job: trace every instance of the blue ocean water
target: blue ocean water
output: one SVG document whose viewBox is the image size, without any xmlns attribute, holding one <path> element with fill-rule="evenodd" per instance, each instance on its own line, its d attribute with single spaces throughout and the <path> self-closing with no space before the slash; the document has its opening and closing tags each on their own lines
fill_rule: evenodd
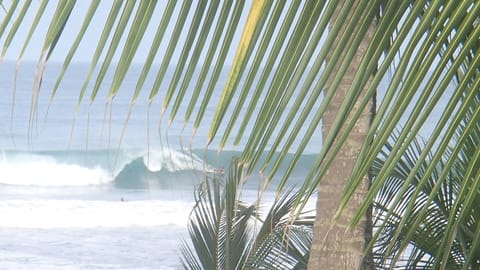
<svg viewBox="0 0 480 270">
<path fill-rule="evenodd" d="M 147 100 L 153 77 L 146 81 L 146 89 L 134 107 L 130 106 L 132 94 L 141 66 L 134 66 L 111 105 L 107 105 L 106 98 L 111 82 L 112 74 L 108 73 L 95 102 L 90 103 L 88 90 L 84 102 L 77 106 L 78 94 L 90 66 L 78 62 L 70 67 L 53 100 L 50 105 L 51 92 L 62 64 L 48 63 L 43 79 L 38 104 L 32 104 L 35 63 L 21 63 L 15 82 L 15 63 L 7 62 L 0 65 L 0 88 L 4 93 L 0 105 L 0 241 L 0 269 L 173 269 L 178 265 L 180 241 L 187 237 L 186 228 L 188 217 L 193 205 L 195 187 L 207 175 L 218 174 L 220 169 L 227 167 L 232 157 L 238 155 L 242 146 L 230 146 L 219 153 L 213 144 L 205 151 L 207 129 L 212 116 L 208 116 L 193 138 L 191 124 L 183 128 L 183 118 L 179 117 L 167 130 L 166 119 L 160 123 L 162 95 L 149 106 Z M 300 168 L 292 174 L 293 184 L 301 182 L 315 156 L 306 154 L 301 160 Z M 247 202 L 256 199 L 258 173 L 250 177 L 243 193 Z M 214 95 L 209 111 L 213 111 L 220 95 Z M 166 83 L 172 77 L 173 68 L 167 74 Z M 132 113 L 126 126 L 126 116 L 131 108 Z M 320 139 L 312 143 L 319 149 Z M 226 72 L 221 77 L 222 82 L 228 77 Z M 220 81 L 217 92 L 223 87 Z M 159 92 L 166 90 L 167 84 Z"/>
</svg>

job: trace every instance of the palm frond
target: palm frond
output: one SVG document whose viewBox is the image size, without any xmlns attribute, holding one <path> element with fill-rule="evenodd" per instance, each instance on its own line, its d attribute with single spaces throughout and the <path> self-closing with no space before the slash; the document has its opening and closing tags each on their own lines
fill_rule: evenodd
<svg viewBox="0 0 480 270">
<path fill-rule="evenodd" d="M 266 1 L 224 1 L 221 9 L 208 9 L 205 1 L 183 1 L 178 16 L 168 16 L 177 2 L 149 1 L 114 1 L 101 35 L 98 39 L 89 72 L 79 93 L 80 105 L 98 63 L 102 62 L 90 95 L 91 102 L 97 99 L 98 90 L 114 60 L 114 55 L 120 55 L 114 84 L 107 98 L 115 95 L 149 26 L 154 25 L 158 30 L 132 99 L 134 104 L 154 61 L 162 59 L 147 101 L 150 105 L 159 94 L 164 98 L 162 111 L 171 119 L 175 118 L 180 107 L 187 107 L 185 118 L 188 123 L 194 114 L 193 134 L 210 119 L 206 115 L 214 93 L 222 98 L 212 116 L 207 142 L 222 147 L 232 139 L 234 144 L 242 144 L 241 164 L 251 173 L 257 167 L 265 169 L 272 164 L 267 180 L 277 177 L 279 165 L 286 163 L 287 168 L 280 177 L 279 191 L 285 186 L 301 155 L 307 150 L 319 154 L 300 191 L 305 198 L 313 194 L 339 151 L 383 81 L 388 81 L 384 97 L 380 100 L 376 117 L 368 128 L 367 137 L 357 158 L 339 210 L 343 210 L 378 156 L 396 128 L 404 126 L 389 149 L 382 166 L 352 225 L 357 223 L 378 195 L 386 199 L 396 191 L 399 195 L 388 205 L 385 219 L 399 219 L 399 227 L 411 229 L 392 231 L 394 239 L 405 239 L 398 249 L 405 250 L 434 204 L 448 212 L 448 225 L 439 245 L 443 251 L 428 255 L 439 259 L 432 262 L 434 267 L 447 268 L 447 261 L 457 263 L 459 258 L 450 260 L 449 253 L 457 248 L 455 240 L 458 232 L 478 234 L 479 228 L 469 214 L 478 203 L 475 189 L 478 185 L 478 149 L 466 151 L 463 147 L 476 144 L 480 109 L 478 105 L 479 90 L 480 2 L 472 0 L 460 1 L 424 0 L 412 1 L 354 0 L 336 1 L 291 1 L 285 7 Z M 42 78 L 47 62 L 60 45 L 74 50 L 83 40 L 66 45 L 61 37 L 67 30 L 77 1 L 59 1 L 51 18 L 44 17 L 47 1 L 41 1 L 19 56 L 19 62 L 41 20 L 45 20 L 48 26 L 41 48 L 31 108 L 30 129 L 34 126 Z M 5 12 L 0 25 L 0 38 L 7 36 L 2 54 L 6 52 L 32 5 L 19 5 L 19 1 L 12 1 L 12 5 L 3 5 Z M 335 93 L 346 76 L 354 76 L 343 103 L 338 104 L 339 111 L 329 132 L 317 147 L 322 119 Z M 430 131 L 421 155 L 411 160 L 403 159 L 416 138 L 426 127 Z M 454 167 L 463 167 L 466 180 L 458 184 L 446 184 Z M 192 70 L 197 64 L 197 55 L 206 45 L 208 49 L 199 76 L 191 76 Z M 160 23 L 139 15 L 150 14 L 161 6 L 165 12 Z M 226 82 L 219 81 L 220 73 L 227 68 L 229 55 L 236 55 Z M 478 240 L 472 243 L 466 262 L 477 263 Z M 165 81 L 165 72 L 172 63 L 179 63 L 176 74 L 170 82 Z M 391 186 L 391 190 L 382 191 L 390 176 L 409 174 Z M 211 30 L 212 42 L 207 46 L 203 30 Z M 163 38 L 168 44 L 167 50 L 157 57 Z M 361 44 L 374 28 L 366 48 Z M 196 85 L 188 96 L 184 90 L 191 84 Z M 235 104 L 233 120 L 229 120 L 231 104 Z M 401 163 L 411 169 L 403 171 L 395 169 Z M 259 157 L 266 151 L 271 151 L 263 162 Z M 286 154 L 294 152 L 294 158 L 286 162 Z M 466 231 L 461 226 L 466 219 L 470 225 Z M 456 200 L 453 204 L 447 201 L 456 192 Z M 306 200 L 300 196 L 295 203 L 302 205 Z M 241 20 L 247 10 L 251 10 L 245 22 Z M 170 85 L 170 90 L 162 91 L 163 83 Z M 357 69 L 350 70 L 351 63 L 358 63 Z M 394 251 L 395 240 L 386 251 Z M 84 19 L 85 26 L 91 18 L 93 13 Z M 250 65 L 257 71 L 246 72 Z M 359 51 L 362 59 L 353 59 Z M 403 198 L 408 196 L 412 198 L 407 204 Z M 125 37 L 130 37 L 126 44 L 121 43 Z M 193 47 L 196 56 L 188 54 Z M 179 42 L 182 34 L 188 38 Z M 462 125 L 464 132 L 457 134 Z M 217 19 L 208 22 L 215 14 Z M 428 206 L 420 209 L 422 203 Z"/>
<path fill-rule="evenodd" d="M 183 260 L 184 269 L 196 269 L 201 266 L 201 269 L 239 269 L 238 265 L 241 265 L 245 254 L 247 254 L 248 242 L 250 235 L 248 223 L 256 214 L 255 206 L 247 206 L 237 200 L 239 183 L 242 178 L 242 168 L 234 164 L 230 168 L 227 182 L 222 186 L 219 179 L 215 177 L 204 182 L 197 192 L 197 202 L 191 215 L 188 228 L 192 244 L 193 249 L 188 245 L 184 244 L 182 248 Z"/>
<path fill-rule="evenodd" d="M 382 188 L 379 192 L 374 204 L 374 213 L 377 230 L 377 240 L 373 243 L 373 249 L 377 255 L 377 265 L 383 269 L 398 265 L 405 266 L 409 269 L 430 269 L 440 265 L 448 269 L 475 269 L 478 258 L 475 245 L 475 235 L 480 217 L 479 201 L 480 187 L 478 183 L 478 151 L 475 146 L 480 143 L 480 126 L 474 113 L 479 103 L 480 94 L 475 101 L 457 129 L 448 149 L 440 160 L 431 166 L 433 155 L 427 152 L 427 158 L 421 164 L 419 169 L 413 170 L 419 164 L 418 160 L 424 153 L 427 142 L 415 140 L 409 147 Z M 392 146 L 387 144 L 372 168 L 372 174 L 377 175 L 385 165 L 385 161 L 391 153 Z M 412 182 L 406 182 L 413 172 L 415 172 Z M 430 166 L 436 168 L 431 172 L 427 172 Z M 429 175 L 427 181 L 422 183 L 425 175 Z M 476 172 L 472 173 L 473 166 L 477 166 Z M 392 142 L 398 139 L 394 136 Z"/>
<path fill-rule="evenodd" d="M 249 260 L 246 265 L 247 269 L 292 269 L 295 267 L 300 267 L 300 269 L 306 269 L 310 247 L 312 242 L 314 216 L 308 216 L 307 213 L 293 220 L 292 211 L 300 194 L 292 191 L 286 192 L 276 199 L 265 218 L 262 221 L 261 225 L 256 234 L 249 256 Z"/>
<path fill-rule="evenodd" d="M 183 269 L 305 269 L 312 238 L 313 216 L 304 216 L 292 221 L 293 206 L 299 194 L 291 192 L 285 193 L 274 202 L 266 216 L 262 219 L 258 207 L 259 203 L 246 204 L 239 201 L 240 186 L 244 169 L 236 162 L 232 162 L 225 184 L 218 178 L 207 179 L 197 191 L 197 202 L 192 212 L 188 226 L 191 242 L 184 242 L 181 249 Z"/>
</svg>

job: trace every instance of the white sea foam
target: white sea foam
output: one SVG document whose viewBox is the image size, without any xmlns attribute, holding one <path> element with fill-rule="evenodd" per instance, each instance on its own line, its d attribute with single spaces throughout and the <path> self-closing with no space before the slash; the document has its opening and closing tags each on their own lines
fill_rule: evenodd
<svg viewBox="0 0 480 270">
<path fill-rule="evenodd" d="M 170 149 L 164 149 L 161 151 L 155 151 L 147 153 L 143 158 L 144 163 L 148 170 L 152 172 L 157 172 L 163 169 L 167 170 L 171 172 L 187 170 L 192 170 L 213 172 L 214 168 L 206 163 L 201 159 L 197 156 L 192 153 L 182 152 L 176 150 Z"/>
<path fill-rule="evenodd" d="M 193 206 L 192 202 L 169 200 L 117 201 L 70 200 L 46 200 L 36 199 L 34 200 L 4 200 L 0 201 L 0 216 L 3 217 L 0 222 L 0 228 L 38 228 L 42 229 L 53 228 L 93 228 L 97 227 L 114 228 L 137 226 L 151 226 L 168 225 L 185 227 L 187 223 L 189 214 Z"/>
<path fill-rule="evenodd" d="M 5 154 L 0 161 L 0 183 L 3 184 L 29 186 L 83 186 L 104 184 L 113 180 L 112 175 L 102 168 L 90 168 L 76 164 L 63 163 L 50 156 L 30 154 L 17 154 L 6 157 Z"/>
</svg>

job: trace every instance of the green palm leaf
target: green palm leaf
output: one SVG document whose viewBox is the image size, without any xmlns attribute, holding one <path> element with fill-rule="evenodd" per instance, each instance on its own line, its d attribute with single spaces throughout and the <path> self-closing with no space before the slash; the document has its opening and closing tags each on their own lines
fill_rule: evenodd
<svg viewBox="0 0 480 270">
<path fill-rule="evenodd" d="M 474 224 L 468 213 L 477 205 L 475 188 L 478 184 L 478 151 L 463 151 L 477 129 L 479 88 L 480 3 L 474 0 L 458 1 L 427 0 L 411 1 L 324 1 L 311 0 L 286 2 L 284 7 L 273 1 L 224 1 L 221 9 L 206 9 L 206 1 L 198 2 L 196 15 L 190 13 L 192 1 L 183 1 L 179 16 L 168 16 L 175 5 L 175 0 L 168 3 L 146 63 L 133 94 L 132 105 L 136 101 L 163 39 L 168 40 L 168 49 L 157 57 L 162 60 L 148 99 L 150 105 L 160 92 L 169 64 L 180 64 L 165 96 L 162 112 L 172 105 L 170 119 L 174 119 L 180 108 L 186 106 L 186 125 L 194 114 L 193 135 L 205 121 L 207 112 L 212 114 L 207 143 L 218 142 L 221 148 L 232 139 L 234 144 L 245 142 L 240 162 L 251 173 L 258 168 L 268 171 L 268 180 L 280 177 L 279 191 L 288 183 L 290 174 L 306 151 L 316 152 L 318 156 L 301 189 L 302 196 L 308 197 L 313 194 L 341 149 L 348 144 L 348 136 L 359 123 L 360 117 L 384 80 L 387 84 L 375 118 L 366 129 L 367 136 L 360 152 L 356 154 L 355 165 L 338 211 L 342 212 L 388 142 L 391 148 L 352 225 L 356 224 L 378 196 L 393 196 L 384 219 L 399 219 L 399 228 L 411 226 L 410 230 L 391 230 L 393 239 L 385 251 L 392 254 L 407 247 L 429 215 L 435 215 L 428 207 L 419 210 L 419 201 L 429 205 L 437 203 L 443 192 L 457 190 L 456 201 L 438 205 L 451 210 L 445 232 L 435 253 L 428 252 L 436 261 L 411 258 L 434 267 L 444 268 L 459 262 L 459 258 L 449 259 L 450 253 L 457 250 L 455 239 L 464 221 Z M 149 1 L 114 1 L 101 35 L 96 43 L 96 49 L 88 75 L 79 93 L 80 105 L 96 66 L 105 55 L 90 96 L 91 102 L 95 100 L 107 71 L 113 64 L 114 54 L 121 53 L 120 61 L 116 67 L 115 81 L 107 98 L 115 96 L 152 21 L 141 14 L 151 14 L 157 5 Z M 43 18 L 48 1 L 42 1 L 23 44 L 19 59 L 21 59 L 41 19 L 47 20 L 48 29 L 42 47 L 32 98 L 29 129 L 34 128 L 43 71 L 55 48 L 64 45 L 62 38 L 75 7 L 75 1 L 59 1 L 52 18 Z M 6 37 L 3 51 L 7 52 L 29 7 L 14 0 L 10 6 L 3 5 L 5 14 L 0 25 L 0 36 Z M 343 101 L 334 105 L 338 109 L 335 120 L 318 147 L 311 145 L 320 130 L 321 122 L 332 103 L 332 97 L 350 76 L 352 82 Z M 428 123 L 433 126 L 422 153 L 416 159 L 402 160 Z M 457 164 L 457 155 L 464 155 L 466 180 L 450 189 L 444 183 Z M 411 165 L 405 180 L 394 185 L 399 196 L 394 196 L 392 191 L 382 191 L 400 163 Z M 479 237 L 474 238 L 464 264 L 469 265 L 477 261 Z M 197 57 L 206 45 L 208 49 L 199 77 L 191 74 L 198 61 Z M 220 73 L 227 69 L 229 55 L 235 55 L 227 81 L 220 84 Z M 214 93 L 221 98 L 215 112 L 208 112 Z M 287 163 L 285 157 L 293 151 L 294 157 L 287 164 L 288 169 L 278 176 L 280 165 Z M 479 225 L 473 225 L 465 234 L 479 235 Z M 393 132 L 400 126 L 404 127 L 393 142 L 389 141 Z M 224 238 L 232 232 L 233 224 L 222 228 Z M 412 189 L 413 184 L 431 188 L 428 193 L 422 189 Z M 211 30 L 212 42 L 207 46 L 205 34 Z M 130 39 L 123 47 L 119 46 L 126 32 Z M 295 203 L 303 206 L 306 200 L 300 196 Z M 187 86 L 195 84 L 192 93 L 186 93 Z M 456 133 L 462 126 L 465 132 L 457 138 Z M 184 51 L 177 57 L 174 52 L 180 47 Z M 263 163 L 261 158 L 265 151 L 270 151 Z M 74 51 L 78 43 L 66 45 Z M 406 205 L 402 199 L 408 196 L 412 198 Z M 465 124 L 464 120 L 469 114 L 472 120 Z M 434 114 L 439 108 L 442 113 L 438 118 Z M 92 15 L 83 20 L 87 26 Z M 440 180 L 431 184 L 433 175 Z M 195 16 L 188 26 L 188 16 Z M 418 249 L 412 254 L 426 254 Z M 457 139 L 457 144 L 451 145 L 453 137 Z M 400 256 L 394 255 L 393 262 L 398 261 Z M 195 56 L 189 57 L 192 47 Z M 388 229 L 386 223 L 379 230 Z M 463 243 L 459 249 L 468 249 Z M 358 62 L 355 69 L 348 68 Z M 443 160 L 450 153 L 451 159 Z M 182 35 L 188 37 L 182 42 Z M 443 162 L 444 168 L 437 168 Z"/>
<path fill-rule="evenodd" d="M 372 243 L 377 254 L 377 265 L 383 268 L 388 268 L 395 264 L 407 266 L 407 269 L 427 269 L 436 268 L 440 261 L 448 269 L 476 269 L 478 262 L 478 247 L 474 247 L 479 219 L 479 202 L 480 187 L 478 183 L 478 168 L 476 175 L 471 173 L 472 167 L 479 165 L 478 151 L 476 145 L 480 144 L 480 126 L 478 121 L 473 120 L 475 116 L 474 112 L 480 101 L 480 96 L 477 95 L 475 104 L 460 125 L 450 147 L 441 160 L 434 164 L 435 170 L 428 174 L 428 170 L 433 158 L 432 152 L 428 154 L 426 160 L 422 162 L 412 181 L 408 183 L 406 181 L 412 173 L 420 157 L 425 150 L 426 142 L 415 141 L 410 145 L 391 175 L 383 185 L 375 202 L 375 222 L 379 229 L 376 242 Z M 392 152 L 392 146 L 389 142 L 372 168 L 372 174 L 377 175 L 385 165 L 385 161 Z M 455 228 L 455 234 L 448 234 L 452 227 Z M 454 145 L 458 144 L 462 145 L 458 152 Z M 404 252 L 408 255 L 407 259 L 401 259 Z M 468 128 L 472 122 L 476 126 L 472 129 Z M 428 176 L 427 182 L 422 182 L 424 177 Z M 447 248 L 445 244 L 445 239 L 449 239 Z M 406 187 L 408 192 L 399 192 Z M 396 141 L 398 137 L 393 137 L 392 142 Z M 467 142 L 459 143 L 466 138 Z M 439 190 L 432 193 L 435 189 Z"/>
<path fill-rule="evenodd" d="M 296 220 L 291 220 L 291 214 L 299 193 L 287 192 L 278 198 L 273 204 L 265 218 L 261 218 L 257 203 L 248 204 L 241 202 L 239 197 L 244 168 L 236 162 L 232 162 L 224 184 L 217 174 L 207 178 L 197 191 L 196 204 L 190 217 L 189 228 L 191 243 L 184 242 L 182 246 L 182 269 L 305 269 L 312 237 L 313 216 L 303 216 Z"/>
</svg>

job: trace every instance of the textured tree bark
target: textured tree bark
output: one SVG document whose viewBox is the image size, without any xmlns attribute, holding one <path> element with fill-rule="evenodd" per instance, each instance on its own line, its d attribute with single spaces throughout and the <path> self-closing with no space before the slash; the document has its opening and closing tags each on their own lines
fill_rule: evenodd
<svg viewBox="0 0 480 270">
<path fill-rule="evenodd" d="M 336 270 L 349 269 L 353 270 L 374 268 L 371 255 L 365 256 L 365 249 L 371 237 L 371 213 L 367 213 L 353 230 L 347 230 L 352 218 L 362 202 L 369 187 L 369 179 L 366 175 L 362 184 L 358 189 L 348 204 L 346 209 L 337 221 L 333 221 L 347 181 L 366 135 L 375 111 L 375 104 L 373 99 L 364 111 L 349 135 L 345 145 L 341 149 L 325 176 L 321 181 L 318 191 L 317 208 L 317 214 L 314 226 L 314 237 L 309 260 L 308 269 Z M 361 44 L 339 87 L 335 89 L 329 89 L 331 82 L 327 82 L 326 91 L 337 91 L 324 116 L 322 132 L 325 139 L 349 88 L 368 45 L 373 35 L 374 25 L 372 24 Z M 340 8 L 338 8 L 332 20 L 335 20 Z M 332 45 L 336 47 L 338 40 Z"/>
</svg>

